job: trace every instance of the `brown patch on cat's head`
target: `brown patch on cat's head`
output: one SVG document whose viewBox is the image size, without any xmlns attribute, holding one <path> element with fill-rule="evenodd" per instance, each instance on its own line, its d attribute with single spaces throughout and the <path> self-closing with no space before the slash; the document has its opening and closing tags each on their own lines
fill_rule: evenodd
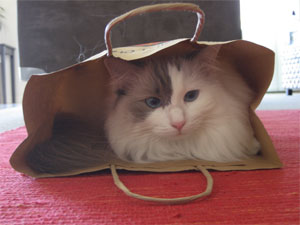
<svg viewBox="0 0 300 225">
<path fill-rule="evenodd" d="M 151 111 L 156 110 L 145 104 L 145 98 L 154 97 L 161 99 L 161 106 L 163 107 L 171 103 L 172 89 L 171 79 L 168 70 L 168 65 L 169 61 L 165 59 L 147 59 L 130 62 L 120 59 L 111 57 L 106 59 L 105 60 L 105 64 L 111 75 L 112 81 L 112 87 L 118 96 L 116 101 L 119 101 L 123 99 L 128 103 L 128 109 L 132 114 L 134 118 L 138 121 L 144 120 Z"/>
<path fill-rule="evenodd" d="M 110 57 L 105 58 L 104 62 L 111 76 L 111 82 L 113 90 L 117 96 L 114 105 L 117 106 L 120 101 L 126 101 L 126 107 L 136 121 L 142 121 L 146 118 L 148 114 L 155 110 L 145 103 L 145 99 L 152 97 L 159 98 L 161 101 L 161 107 L 164 107 L 170 104 L 173 91 L 171 79 L 168 68 L 169 65 L 174 65 L 179 72 L 182 68 L 183 61 L 190 61 L 197 60 L 201 63 L 207 63 L 213 61 L 217 55 L 218 51 L 210 47 L 206 47 L 200 51 L 193 51 L 184 55 L 176 55 L 169 57 L 150 57 L 138 60 L 130 61 L 123 60 L 118 58 Z"/>
</svg>

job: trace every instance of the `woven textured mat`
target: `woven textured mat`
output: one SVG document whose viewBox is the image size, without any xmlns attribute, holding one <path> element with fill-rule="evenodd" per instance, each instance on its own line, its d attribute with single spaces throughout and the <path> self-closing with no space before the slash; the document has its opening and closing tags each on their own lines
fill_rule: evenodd
<svg viewBox="0 0 300 225">
<path fill-rule="evenodd" d="M 258 114 L 265 125 L 285 166 L 283 169 L 269 170 L 223 172 L 211 172 L 214 179 L 214 187 L 212 195 L 205 199 L 182 205 L 162 205 L 140 201 L 126 196 L 119 189 L 114 186 L 110 173 L 105 171 L 64 178 L 34 179 L 15 172 L 10 166 L 8 160 L 13 151 L 27 135 L 24 127 L 16 130 L 0 134 L 0 225 L 21 224 L 76 224 L 80 225 L 97 224 L 247 224 L 299 224 L 299 166 L 300 144 L 300 111 L 259 111 Z M 165 197 L 179 197 L 198 193 L 205 189 L 205 181 L 200 173 L 194 172 L 165 173 L 120 172 L 120 176 L 124 183 L 136 193 L 152 196 Z"/>
</svg>

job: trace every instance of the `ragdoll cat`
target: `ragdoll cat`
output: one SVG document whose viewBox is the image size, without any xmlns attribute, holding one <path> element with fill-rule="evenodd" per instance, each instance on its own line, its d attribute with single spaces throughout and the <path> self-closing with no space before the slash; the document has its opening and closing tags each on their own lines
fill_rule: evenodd
<svg viewBox="0 0 300 225">
<path fill-rule="evenodd" d="M 159 57 L 131 62 L 112 57 L 105 59 L 105 64 L 112 78 L 112 85 L 115 95 L 111 101 L 112 108 L 108 115 L 105 128 L 110 145 L 117 156 L 123 160 L 141 163 L 164 161 L 172 160 L 197 159 L 220 162 L 229 162 L 241 160 L 257 153 L 260 146 L 254 135 L 249 119 L 249 106 L 254 97 L 253 93 L 238 73 L 224 69 L 218 64 L 216 59 L 218 48 L 211 47 L 206 48 L 185 56 Z"/>
</svg>

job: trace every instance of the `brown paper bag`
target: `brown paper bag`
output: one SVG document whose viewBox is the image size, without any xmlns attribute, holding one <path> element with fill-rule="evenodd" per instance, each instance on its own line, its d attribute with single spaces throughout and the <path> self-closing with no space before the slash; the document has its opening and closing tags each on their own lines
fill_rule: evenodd
<svg viewBox="0 0 300 225">
<path fill-rule="evenodd" d="M 168 203 L 180 203 L 190 201 L 210 194 L 212 187 L 212 178 L 206 169 L 211 169 L 220 171 L 266 169 L 281 168 L 282 164 L 264 127 L 254 111 L 259 104 L 267 89 L 272 79 L 274 64 L 274 53 L 270 50 L 258 45 L 245 41 L 239 40 L 227 42 L 197 42 L 204 22 L 204 15 L 197 5 L 181 3 L 145 6 L 131 11 L 111 21 L 107 26 L 105 33 L 106 38 L 107 50 L 93 57 L 86 61 L 56 72 L 41 76 L 32 76 L 26 87 L 23 100 L 24 117 L 28 136 L 12 155 L 10 162 L 13 168 L 18 171 L 34 177 L 43 177 L 66 176 L 106 169 L 111 169 L 115 184 L 129 196 L 149 201 L 156 201 Z M 189 160 L 140 164 L 126 162 L 119 159 L 107 147 L 108 143 L 104 137 L 103 125 L 105 120 L 105 112 L 107 107 L 105 99 L 112 94 L 108 84 L 110 77 L 104 65 L 104 58 L 112 55 L 129 61 L 142 58 L 180 53 L 187 53 L 204 48 L 219 48 L 217 60 L 238 71 L 257 95 L 251 106 L 250 120 L 257 138 L 261 145 L 261 151 L 255 156 L 247 160 L 228 163 L 221 163 L 198 160 Z M 198 22 L 194 37 L 190 39 L 180 39 L 153 44 L 125 47 L 112 49 L 109 36 L 111 28 L 116 24 L 125 19 L 146 12 L 160 11 L 161 10 L 182 10 L 195 12 L 198 17 Z M 203 193 L 193 196 L 171 199 L 161 199 L 143 196 L 130 192 L 117 177 L 117 169 L 136 171 L 171 172 L 189 170 L 201 171 L 207 179 L 207 188 Z M 63 152 L 62 142 L 66 145 L 72 145 L 68 139 L 62 140 L 66 127 L 76 139 L 82 140 L 82 144 L 75 146 L 71 152 Z M 94 141 L 94 136 L 98 136 L 98 141 Z M 81 122 L 74 125 L 73 120 Z"/>
</svg>

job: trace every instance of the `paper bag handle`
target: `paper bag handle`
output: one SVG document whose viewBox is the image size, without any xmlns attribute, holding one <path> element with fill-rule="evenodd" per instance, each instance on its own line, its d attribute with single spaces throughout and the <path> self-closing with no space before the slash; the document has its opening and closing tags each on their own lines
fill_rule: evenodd
<svg viewBox="0 0 300 225">
<path fill-rule="evenodd" d="M 205 17 L 204 13 L 197 5 L 189 3 L 167 3 L 165 4 L 158 4 L 140 7 L 132 10 L 110 21 L 107 25 L 105 29 L 105 37 L 104 37 L 107 50 L 107 56 L 112 56 L 112 48 L 110 36 L 111 30 L 113 26 L 128 18 L 141 14 L 148 12 L 167 11 L 188 11 L 196 13 L 197 15 L 198 20 L 196 28 L 194 35 L 191 39 L 191 42 L 196 42 L 198 39 L 203 28 Z"/>
<path fill-rule="evenodd" d="M 116 186 L 120 189 L 127 195 L 131 197 L 146 201 L 156 202 L 160 203 L 169 204 L 174 204 L 185 203 L 190 202 L 208 195 L 212 192 L 213 184 L 213 180 L 210 174 L 204 167 L 200 166 L 195 167 L 195 170 L 200 171 L 201 171 L 206 178 L 207 184 L 206 190 L 203 192 L 199 194 L 194 195 L 185 197 L 173 198 L 161 198 L 145 196 L 131 192 L 123 183 L 119 178 L 118 174 L 117 173 L 115 165 L 111 165 L 110 167 L 114 182 Z"/>
</svg>

